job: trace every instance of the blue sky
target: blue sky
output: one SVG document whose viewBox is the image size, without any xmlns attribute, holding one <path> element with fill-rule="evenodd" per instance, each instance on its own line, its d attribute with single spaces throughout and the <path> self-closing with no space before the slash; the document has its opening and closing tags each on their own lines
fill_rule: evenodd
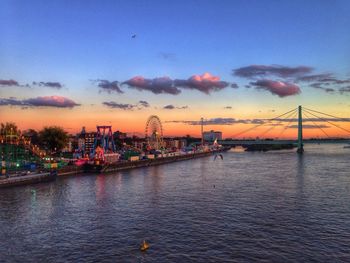
<svg viewBox="0 0 350 263">
<path fill-rule="evenodd" d="M 249 80 L 232 75 L 232 70 L 251 65 L 279 65 L 291 67 L 306 66 L 314 68 L 314 73 L 331 73 L 338 78 L 345 79 L 350 77 L 350 1 L 271 1 L 90 1 L 31 1 L 1 0 L 0 5 L 0 79 L 7 80 L 12 79 L 24 84 L 36 81 L 53 81 L 62 83 L 63 89 L 56 90 L 40 88 L 25 89 L 14 87 L 10 89 L 0 88 L 0 94 L 2 98 L 58 95 L 68 97 L 81 104 L 88 103 L 100 103 L 108 99 L 124 103 L 132 103 L 139 100 L 146 100 L 159 107 L 171 103 L 180 106 L 196 104 L 198 112 L 208 105 L 222 107 L 230 104 L 248 105 L 260 108 L 293 106 L 303 102 L 322 107 L 322 102 L 345 103 L 349 97 L 337 94 L 331 96 L 324 91 L 306 88 L 297 96 L 281 98 L 265 91 L 243 88 Z M 194 75 L 200 75 L 208 72 L 224 81 L 237 83 L 241 88 L 235 90 L 228 88 L 209 95 L 192 90 L 187 90 L 176 96 L 164 94 L 156 95 L 150 92 L 127 89 L 121 94 L 99 92 L 92 80 L 100 79 L 123 82 L 135 76 L 150 78 L 168 76 L 173 79 L 187 79 Z M 5 108 L 1 107 L 0 111 L 6 112 Z"/>
<path fill-rule="evenodd" d="M 1 64 L 1 67 L 8 77 L 26 77 L 33 78 L 44 73 L 49 78 L 128 78 L 136 73 L 153 77 L 166 74 L 181 77 L 208 71 L 229 79 L 231 69 L 249 64 L 268 64 L 311 65 L 321 70 L 338 72 L 342 74 L 349 73 L 350 63 L 350 5 L 349 1 L 152 1 L 1 1 Z M 173 57 L 165 62 L 161 57 L 161 53 L 171 53 Z M 130 37 L 134 34 L 138 35 L 134 40 Z"/>
</svg>

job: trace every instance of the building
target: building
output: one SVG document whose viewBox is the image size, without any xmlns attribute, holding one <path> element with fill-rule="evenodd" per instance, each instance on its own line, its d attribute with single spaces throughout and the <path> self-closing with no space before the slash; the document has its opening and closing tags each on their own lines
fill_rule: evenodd
<svg viewBox="0 0 350 263">
<path fill-rule="evenodd" d="M 213 130 L 209 131 L 203 132 L 203 137 L 204 141 L 215 141 L 216 139 L 218 140 L 222 140 L 222 132 L 220 131 L 216 131 Z"/>
<path fill-rule="evenodd" d="M 67 153 L 69 152 L 70 153 L 74 151 L 74 146 L 76 146 L 77 141 L 75 136 L 71 135 L 69 135 L 68 140 L 65 146 L 62 150 L 62 152 L 67 152 Z"/>
<path fill-rule="evenodd" d="M 114 139 L 121 140 L 123 140 L 127 138 L 127 133 L 124 133 L 118 130 L 119 131 L 114 132 L 113 135 Z"/>
<path fill-rule="evenodd" d="M 81 132 L 78 138 L 78 150 L 82 151 L 85 154 L 83 155 L 89 154 L 91 153 L 94 147 L 94 143 L 96 135 L 96 132 L 87 132 L 85 131 L 85 127 L 83 127 Z"/>
<path fill-rule="evenodd" d="M 181 149 L 185 147 L 186 147 L 186 140 L 182 139 L 164 139 L 165 147 L 168 149 L 177 149 L 175 150 Z"/>
</svg>

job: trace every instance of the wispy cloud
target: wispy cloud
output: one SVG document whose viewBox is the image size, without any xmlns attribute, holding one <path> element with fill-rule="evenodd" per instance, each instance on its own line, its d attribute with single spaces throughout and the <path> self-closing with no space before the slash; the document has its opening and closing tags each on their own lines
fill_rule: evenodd
<svg viewBox="0 0 350 263">
<path fill-rule="evenodd" d="M 320 74 L 316 74 L 303 76 L 296 79 L 297 82 L 299 82 L 307 84 L 311 87 L 317 89 L 322 90 L 328 93 L 333 93 L 338 92 L 343 95 L 345 89 L 345 93 L 346 91 L 346 86 L 343 85 L 347 85 L 350 83 L 350 79 L 349 78 L 345 79 L 342 79 L 335 77 L 333 73 L 322 73 Z"/>
<path fill-rule="evenodd" d="M 122 93 L 124 92 L 120 89 L 119 82 L 117 81 L 113 81 L 111 82 L 107 80 L 98 79 L 96 80 L 92 80 L 93 83 L 97 83 L 97 85 L 100 90 L 101 91 L 105 91 L 109 93 L 113 92 Z"/>
<path fill-rule="evenodd" d="M 321 129 L 319 128 L 324 129 L 331 128 L 331 126 L 320 124 L 322 125 L 315 125 L 307 124 L 305 125 L 304 123 L 303 128 L 304 129 Z M 292 125 L 288 126 L 288 128 L 297 129 L 298 129 L 298 125 Z"/>
<path fill-rule="evenodd" d="M 150 107 L 149 103 L 146 101 L 140 101 L 136 104 L 123 103 L 119 103 L 112 101 L 108 101 L 110 102 L 103 102 L 102 104 L 110 108 L 116 109 L 129 110 L 134 110 L 136 109 L 141 110 L 139 109 Z"/>
<path fill-rule="evenodd" d="M 254 125 L 263 124 L 269 126 L 283 126 L 290 123 L 297 123 L 299 119 L 295 118 L 281 119 L 276 119 L 272 121 L 268 119 L 244 119 L 226 118 L 222 118 L 213 118 L 204 120 L 203 123 L 205 125 L 232 125 L 239 124 Z M 308 127 L 309 124 L 304 124 L 310 122 L 314 123 L 337 122 L 350 122 L 350 118 L 321 118 L 323 119 L 315 118 L 303 118 L 303 127 Z M 180 123 L 190 125 L 201 125 L 202 122 L 199 120 L 174 120 L 170 121 L 166 121 L 166 123 Z M 317 126 L 323 128 L 322 124 Z M 292 127 L 293 125 L 287 126 Z"/>
<path fill-rule="evenodd" d="M 169 94 L 176 95 L 182 92 L 181 91 L 181 90 L 176 87 L 173 86 L 173 80 L 168 77 L 164 77 L 149 79 L 145 78 L 141 76 L 136 76 L 122 83 L 127 85 L 131 88 L 135 88 L 141 91 L 146 90 L 151 92 L 155 94 Z"/>
<path fill-rule="evenodd" d="M 136 106 L 137 105 L 129 104 L 118 103 L 111 101 L 109 102 L 103 102 L 102 104 L 111 108 L 118 109 L 129 110 L 133 110 Z"/>
<path fill-rule="evenodd" d="M 165 60 L 175 60 L 176 58 L 176 57 L 175 53 L 165 52 L 160 52 L 159 55 L 159 57 Z"/>
<path fill-rule="evenodd" d="M 346 86 L 348 87 L 343 87 L 339 89 L 339 91 L 341 94 L 346 93 L 350 93 L 350 86 Z"/>
<path fill-rule="evenodd" d="M 139 103 L 141 105 L 144 107 L 150 107 L 150 104 L 146 101 L 140 100 Z"/>
<path fill-rule="evenodd" d="M 286 78 L 301 76 L 313 72 L 313 67 L 303 66 L 291 67 L 287 66 L 277 65 L 251 65 L 249 66 L 238 68 L 233 70 L 233 74 L 236 76 L 240 77 L 253 79 L 258 77 L 260 78 L 261 77 L 266 78 L 264 77 L 272 76 Z"/>
<path fill-rule="evenodd" d="M 260 124 L 264 123 L 264 120 L 260 119 L 245 119 L 225 118 L 211 118 L 213 119 L 209 119 L 203 120 L 203 126 L 204 125 L 225 125 L 244 124 Z M 201 125 L 202 123 L 202 121 L 200 120 L 176 120 L 172 121 L 167 121 L 165 122 L 172 123 L 181 123 L 189 125 Z"/>
<path fill-rule="evenodd" d="M 188 107 L 189 106 L 185 106 L 177 107 L 176 106 L 169 104 L 171 105 L 167 105 L 162 108 L 165 109 L 172 110 L 175 109 L 187 109 Z"/>
<path fill-rule="evenodd" d="M 10 79 L 8 80 L 0 79 L 0 86 L 19 86 L 19 83 L 17 81 Z"/>
<path fill-rule="evenodd" d="M 60 89 L 64 86 L 59 82 L 32 82 L 32 85 L 36 86 L 45 87 Z"/>
</svg>

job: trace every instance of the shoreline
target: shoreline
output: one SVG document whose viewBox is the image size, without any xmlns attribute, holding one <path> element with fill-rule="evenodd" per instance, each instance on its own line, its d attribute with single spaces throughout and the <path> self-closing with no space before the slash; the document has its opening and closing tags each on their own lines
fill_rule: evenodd
<svg viewBox="0 0 350 263">
<path fill-rule="evenodd" d="M 25 175 L 21 176 L 10 177 L 5 179 L 1 179 L 0 182 L 0 188 L 6 188 L 24 185 L 30 185 L 39 183 L 46 182 L 54 181 L 57 177 L 57 171 L 51 171 L 49 172 L 41 173 Z"/>
<path fill-rule="evenodd" d="M 95 172 L 108 173 L 115 172 L 125 170 L 141 168 L 145 167 L 154 166 L 170 163 L 189 160 L 209 156 L 216 153 L 227 151 L 231 148 L 225 147 L 221 149 L 205 152 L 196 153 L 167 157 L 159 157 L 155 159 L 132 161 L 120 162 L 115 164 L 105 165 L 86 165 L 84 173 L 97 173 Z"/>
<path fill-rule="evenodd" d="M 121 161 L 114 164 L 95 165 L 89 164 L 84 165 L 79 167 L 75 165 L 63 167 L 63 168 L 49 172 L 26 175 L 23 176 L 11 177 L 4 179 L 0 179 L 0 188 L 4 188 L 17 186 L 24 185 L 30 185 L 38 183 L 45 182 L 53 181 L 59 176 L 64 176 L 87 175 L 97 173 L 102 173 L 107 174 L 120 171 L 147 167 L 188 160 L 209 156 L 221 152 L 227 151 L 232 147 L 223 147 L 223 148 L 215 150 L 204 152 L 194 153 L 175 156 L 165 157 L 159 157 L 154 159 L 150 159 L 133 161 Z"/>
</svg>

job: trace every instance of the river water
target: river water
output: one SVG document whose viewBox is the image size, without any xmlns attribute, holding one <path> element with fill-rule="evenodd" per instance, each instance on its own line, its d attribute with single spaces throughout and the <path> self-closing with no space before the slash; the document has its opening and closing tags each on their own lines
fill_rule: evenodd
<svg viewBox="0 0 350 263">
<path fill-rule="evenodd" d="M 105 175 L 88 175 L 60 178 L 55 182 L 0 190 L 0 262 L 308 262 L 350 262 L 350 149 L 345 149 L 339 144 L 310 145 L 305 146 L 305 153 L 302 157 L 291 151 L 256 153 L 235 150 L 223 154 L 224 159 L 213 160 L 213 156 L 187 161 Z M 139 245 L 144 238 L 150 242 L 150 249 L 144 253 L 139 250 Z"/>
</svg>

